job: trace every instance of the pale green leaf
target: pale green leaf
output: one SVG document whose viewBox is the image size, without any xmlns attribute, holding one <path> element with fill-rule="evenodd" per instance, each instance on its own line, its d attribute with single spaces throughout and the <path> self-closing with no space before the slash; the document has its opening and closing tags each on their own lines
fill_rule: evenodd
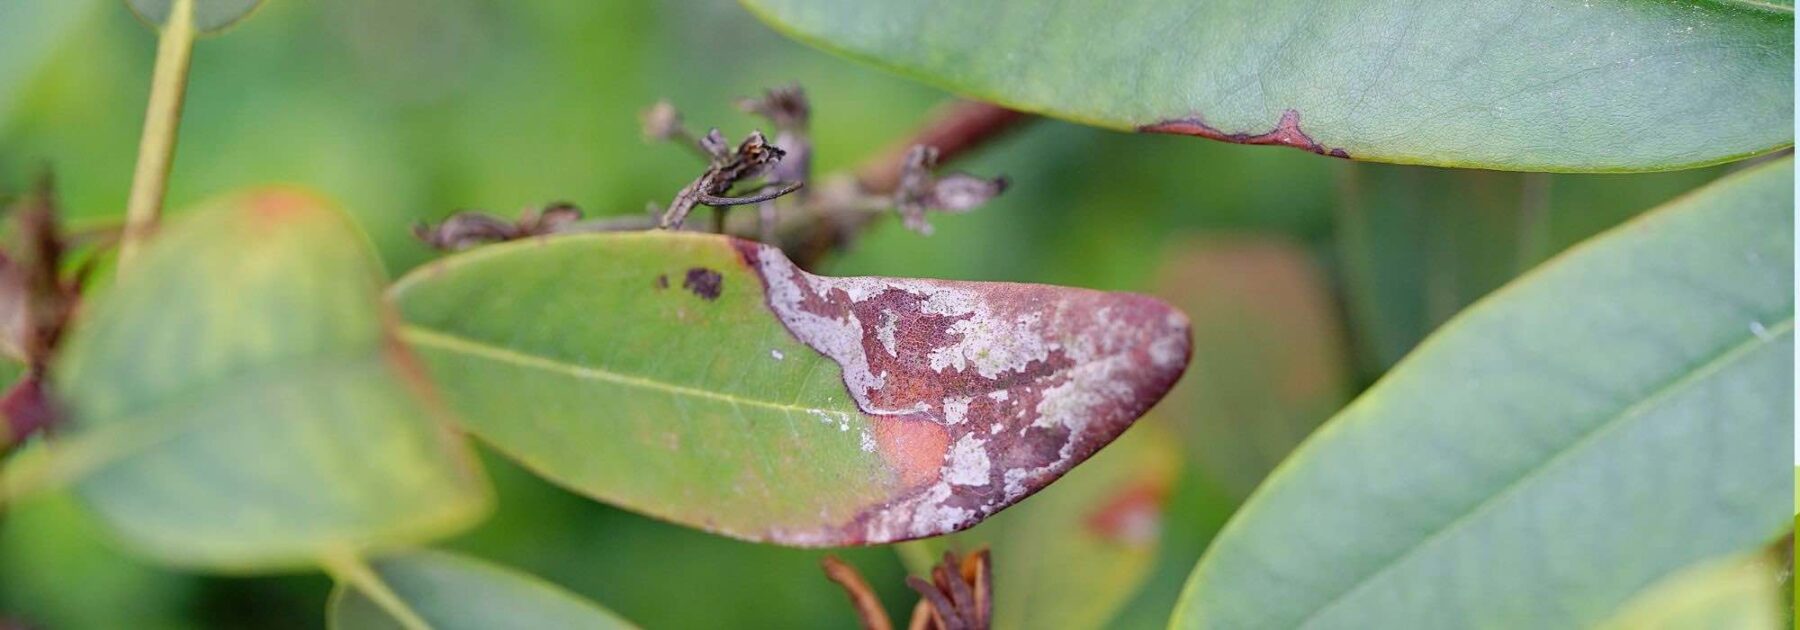
<svg viewBox="0 0 1800 630">
<path fill-rule="evenodd" d="M 1238 142 L 1281 144 L 1373 161 L 1518 170 L 1583 171 L 1663 170 L 1723 162 L 1792 144 L 1794 23 L 1791 9 L 1724 3 L 1639 0 L 1456 0 L 1428 2 L 1393 0 L 1079 0 L 1047 4 L 1030 0 L 742 0 L 755 14 L 800 40 L 890 69 L 972 97 L 1101 127 L 1193 134 Z"/>
<path fill-rule="evenodd" d="M 430 395 L 412 359 L 393 337 L 381 298 L 382 276 L 364 239 L 342 214 L 300 192 L 270 190 L 230 198 L 184 216 L 158 235 L 145 255 L 82 312 L 52 377 L 70 416 L 48 453 L 88 469 L 75 489 L 133 547 L 171 562 L 240 571 L 309 564 L 322 553 L 421 541 L 462 529 L 485 512 L 487 490 L 465 446 L 422 397 Z"/>
<path fill-rule="evenodd" d="M 622 630 L 636 627 L 596 604 L 534 576 L 467 557 L 439 551 L 421 551 L 375 559 L 371 564 L 374 573 L 405 607 L 435 630 L 572 629 Z M 356 588 L 341 582 L 332 594 L 328 611 L 328 625 L 334 630 L 397 630 L 404 627 L 386 610 Z"/>
<path fill-rule="evenodd" d="M 1173 621 L 1180 628 L 1395 627 L 1584 627 L 1600 621 L 1649 585 L 1701 559 L 1758 548 L 1789 526 L 1787 478 L 1767 474 L 1789 462 L 1793 415 L 1793 165 L 1788 158 L 1722 180 L 1568 251 L 1473 306 L 1431 337 L 1382 380 L 1311 437 L 1249 500 L 1197 566 Z"/>
</svg>

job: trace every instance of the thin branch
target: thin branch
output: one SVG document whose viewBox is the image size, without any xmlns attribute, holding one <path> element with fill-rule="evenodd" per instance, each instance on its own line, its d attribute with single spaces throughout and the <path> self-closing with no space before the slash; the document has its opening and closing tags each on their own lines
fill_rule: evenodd
<svg viewBox="0 0 1800 630">
<path fill-rule="evenodd" d="M 192 18 L 195 0 L 174 0 L 167 23 L 161 30 L 144 127 L 139 146 L 139 154 L 127 208 L 127 220 L 119 256 L 120 267 L 126 267 L 156 227 L 161 212 L 176 144 L 178 127 L 186 88 L 195 33 Z"/>
<path fill-rule="evenodd" d="M 866 204 L 869 199 L 880 199 L 880 210 L 891 208 L 891 196 L 898 191 L 915 146 L 934 147 L 937 162 L 946 163 L 959 158 L 1033 119 L 1030 115 L 996 105 L 973 101 L 956 101 L 937 108 L 931 119 L 918 132 L 864 162 L 856 171 L 852 196 L 845 204 L 853 207 Z M 803 268 L 812 268 L 829 253 L 843 248 L 860 233 L 872 226 L 883 212 L 844 212 L 816 213 L 801 218 L 791 227 L 782 231 L 781 245 L 793 261 Z M 822 202 L 819 207 L 834 207 Z"/>
<path fill-rule="evenodd" d="M 705 194 L 698 195 L 700 204 L 715 207 L 723 207 L 758 204 L 775 199 L 796 191 L 803 187 L 804 182 L 797 181 L 767 192 L 763 192 L 743 197 L 723 197 Z"/>
<path fill-rule="evenodd" d="M 985 102 L 960 100 L 939 107 L 926 125 L 905 141 L 894 144 L 857 168 L 858 179 L 866 191 L 878 194 L 890 193 L 898 189 L 908 156 L 913 146 L 922 145 L 935 148 L 941 164 L 952 161 L 1032 119 L 1030 115 Z"/>
</svg>

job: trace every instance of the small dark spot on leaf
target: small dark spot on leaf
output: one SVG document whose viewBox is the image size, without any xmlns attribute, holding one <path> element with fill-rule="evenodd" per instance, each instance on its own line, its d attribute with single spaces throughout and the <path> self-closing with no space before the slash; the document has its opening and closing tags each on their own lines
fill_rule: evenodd
<svg viewBox="0 0 1800 630">
<path fill-rule="evenodd" d="M 668 276 L 665 274 L 659 274 L 655 280 L 655 287 L 660 290 L 669 288 L 669 283 Z"/>
<path fill-rule="evenodd" d="M 722 276 L 715 270 L 695 267 L 688 270 L 682 286 L 697 296 L 710 301 L 716 299 L 720 294 L 722 283 Z"/>
</svg>

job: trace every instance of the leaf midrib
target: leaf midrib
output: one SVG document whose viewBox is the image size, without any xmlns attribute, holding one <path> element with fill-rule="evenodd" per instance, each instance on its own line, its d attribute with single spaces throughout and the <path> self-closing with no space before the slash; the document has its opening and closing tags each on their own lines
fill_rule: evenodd
<svg viewBox="0 0 1800 630">
<path fill-rule="evenodd" d="M 576 364 L 523 352 L 475 339 L 409 324 L 399 326 L 400 335 L 411 344 L 430 347 L 484 359 L 552 372 L 580 379 L 605 381 L 628 387 L 657 391 L 674 395 L 710 399 L 742 406 L 749 406 L 787 412 L 842 414 L 845 409 L 803 406 L 742 397 L 734 395 L 625 374 L 601 368 Z"/>
<path fill-rule="evenodd" d="M 1569 456 L 1614 430 L 1652 405 L 1682 390 L 1711 376 L 1749 352 L 1792 334 L 1795 320 L 1791 315 L 1768 330 L 1764 335 L 1756 335 L 1725 349 L 1694 369 L 1671 381 L 1590 430 L 1517 478 L 1499 491 L 1491 494 L 1460 516 L 1391 558 L 1356 584 L 1315 609 L 1298 623 L 1295 627 L 1307 627 L 1323 615 L 1377 581 L 1421 550 L 1474 521 Z"/>
</svg>

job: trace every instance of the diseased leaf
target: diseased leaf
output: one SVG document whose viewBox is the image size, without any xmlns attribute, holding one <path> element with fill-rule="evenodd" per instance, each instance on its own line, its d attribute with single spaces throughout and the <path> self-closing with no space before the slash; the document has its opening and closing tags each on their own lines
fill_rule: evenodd
<svg viewBox="0 0 1800 630">
<path fill-rule="evenodd" d="M 892 542 L 960 530 L 1039 489 L 1118 435 L 1172 385 L 1187 362 L 1187 320 L 1160 302 L 1141 296 L 1031 285 L 812 276 L 769 247 L 713 236 L 659 232 L 570 236 L 492 246 L 420 268 L 392 289 L 406 321 L 404 338 L 419 350 L 469 429 L 541 474 L 581 493 L 669 520 L 741 538 L 807 546 Z"/>
<path fill-rule="evenodd" d="M 1784 159 L 1720 181 L 1579 246 L 1484 299 L 1445 326 L 1299 448 L 1232 519 L 1194 571 L 1172 625 L 1183 628 L 1344 627 L 1586 627 L 1603 619 L 1647 586 L 1701 559 L 1758 548 L 1788 526 L 1787 479 L 1767 474 L 1788 462 L 1793 418 L 1793 162 Z"/>
<path fill-rule="evenodd" d="M 983 100 L 1107 128 L 1193 135 L 1232 142 L 1291 146 L 1313 152 L 1382 162 L 1547 171 L 1631 171 L 1671 169 L 1722 162 L 1792 144 L 1794 23 L 1791 8 L 1749 7 L 1740 3 L 1552 0 L 1406 2 L 1402 0 L 1084 0 L 1047 5 L 1029 0 L 882 1 L 878 0 L 742 0 L 754 13 L 797 39 Z"/>
<path fill-rule="evenodd" d="M 225 200 L 185 216 L 158 236 L 142 258 L 81 314 L 51 382 L 71 414 L 49 453 L 95 466 L 75 489 L 132 546 L 170 562 L 250 571 L 304 565 L 328 551 L 416 542 L 459 530 L 485 512 L 486 489 L 464 445 L 420 398 L 428 386 L 390 329 L 381 299 L 382 276 L 363 238 L 342 215 L 303 193 L 267 190 Z"/>
<path fill-rule="evenodd" d="M 596 604 L 537 577 L 467 557 L 439 551 L 421 551 L 381 558 L 372 563 L 373 571 L 401 602 L 434 630 L 475 630 L 556 628 L 561 629 L 629 629 L 635 626 Z M 334 630 L 375 630 L 403 628 L 402 624 L 356 588 L 340 583 L 334 590 L 328 606 L 328 625 Z"/>
<path fill-rule="evenodd" d="M 945 550 L 966 553 L 986 546 L 992 551 L 993 629 L 1101 628 L 1138 589 L 1156 561 L 1167 496 L 1180 469 L 1180 452 L 1163 426 L 1147 425 L 1134 428 L 1043 492 L 965 532 L 906 543 L 896 547 L 912 573 L 929 577 L 931 566 L 943 558 Z"/>
<path fill-rule="evenodd" d="M 1306 436 L 1348 400 L 1349 388 L 1343 333 L 1322 274 L 1303 248 L 1278 238 L 1214 237 L 1186 241 L 1178 245 L 1162 268 L 1158 292 L 1191 318 L 1199 360 L 1154 414 L 1176 429 L 1186 445 L 1191 463 L 1201 475 L 1242 500 Z"/>
<path fill-rule="evenodd" d="M 193 22 L 197 32 L 206 33 L 222 31 L 247 17 L 263 4 L 264 0 L 193 0 Z M 174 4 L 177 0 L 126 0 L 126 4 L 144 21 L 159 28 L 167 23 Z"/>
<path fill-rule="evenodd" d="M 1777 630 L 1783 627 L 1780 581 L 1773 567 L 1760 557 L 1738 557 L 1704 564 L 1684 570 L 1655 584 L 1633 599 L 1610 618 L 1597 626 L 1601 630 Z"/>
</svg>

